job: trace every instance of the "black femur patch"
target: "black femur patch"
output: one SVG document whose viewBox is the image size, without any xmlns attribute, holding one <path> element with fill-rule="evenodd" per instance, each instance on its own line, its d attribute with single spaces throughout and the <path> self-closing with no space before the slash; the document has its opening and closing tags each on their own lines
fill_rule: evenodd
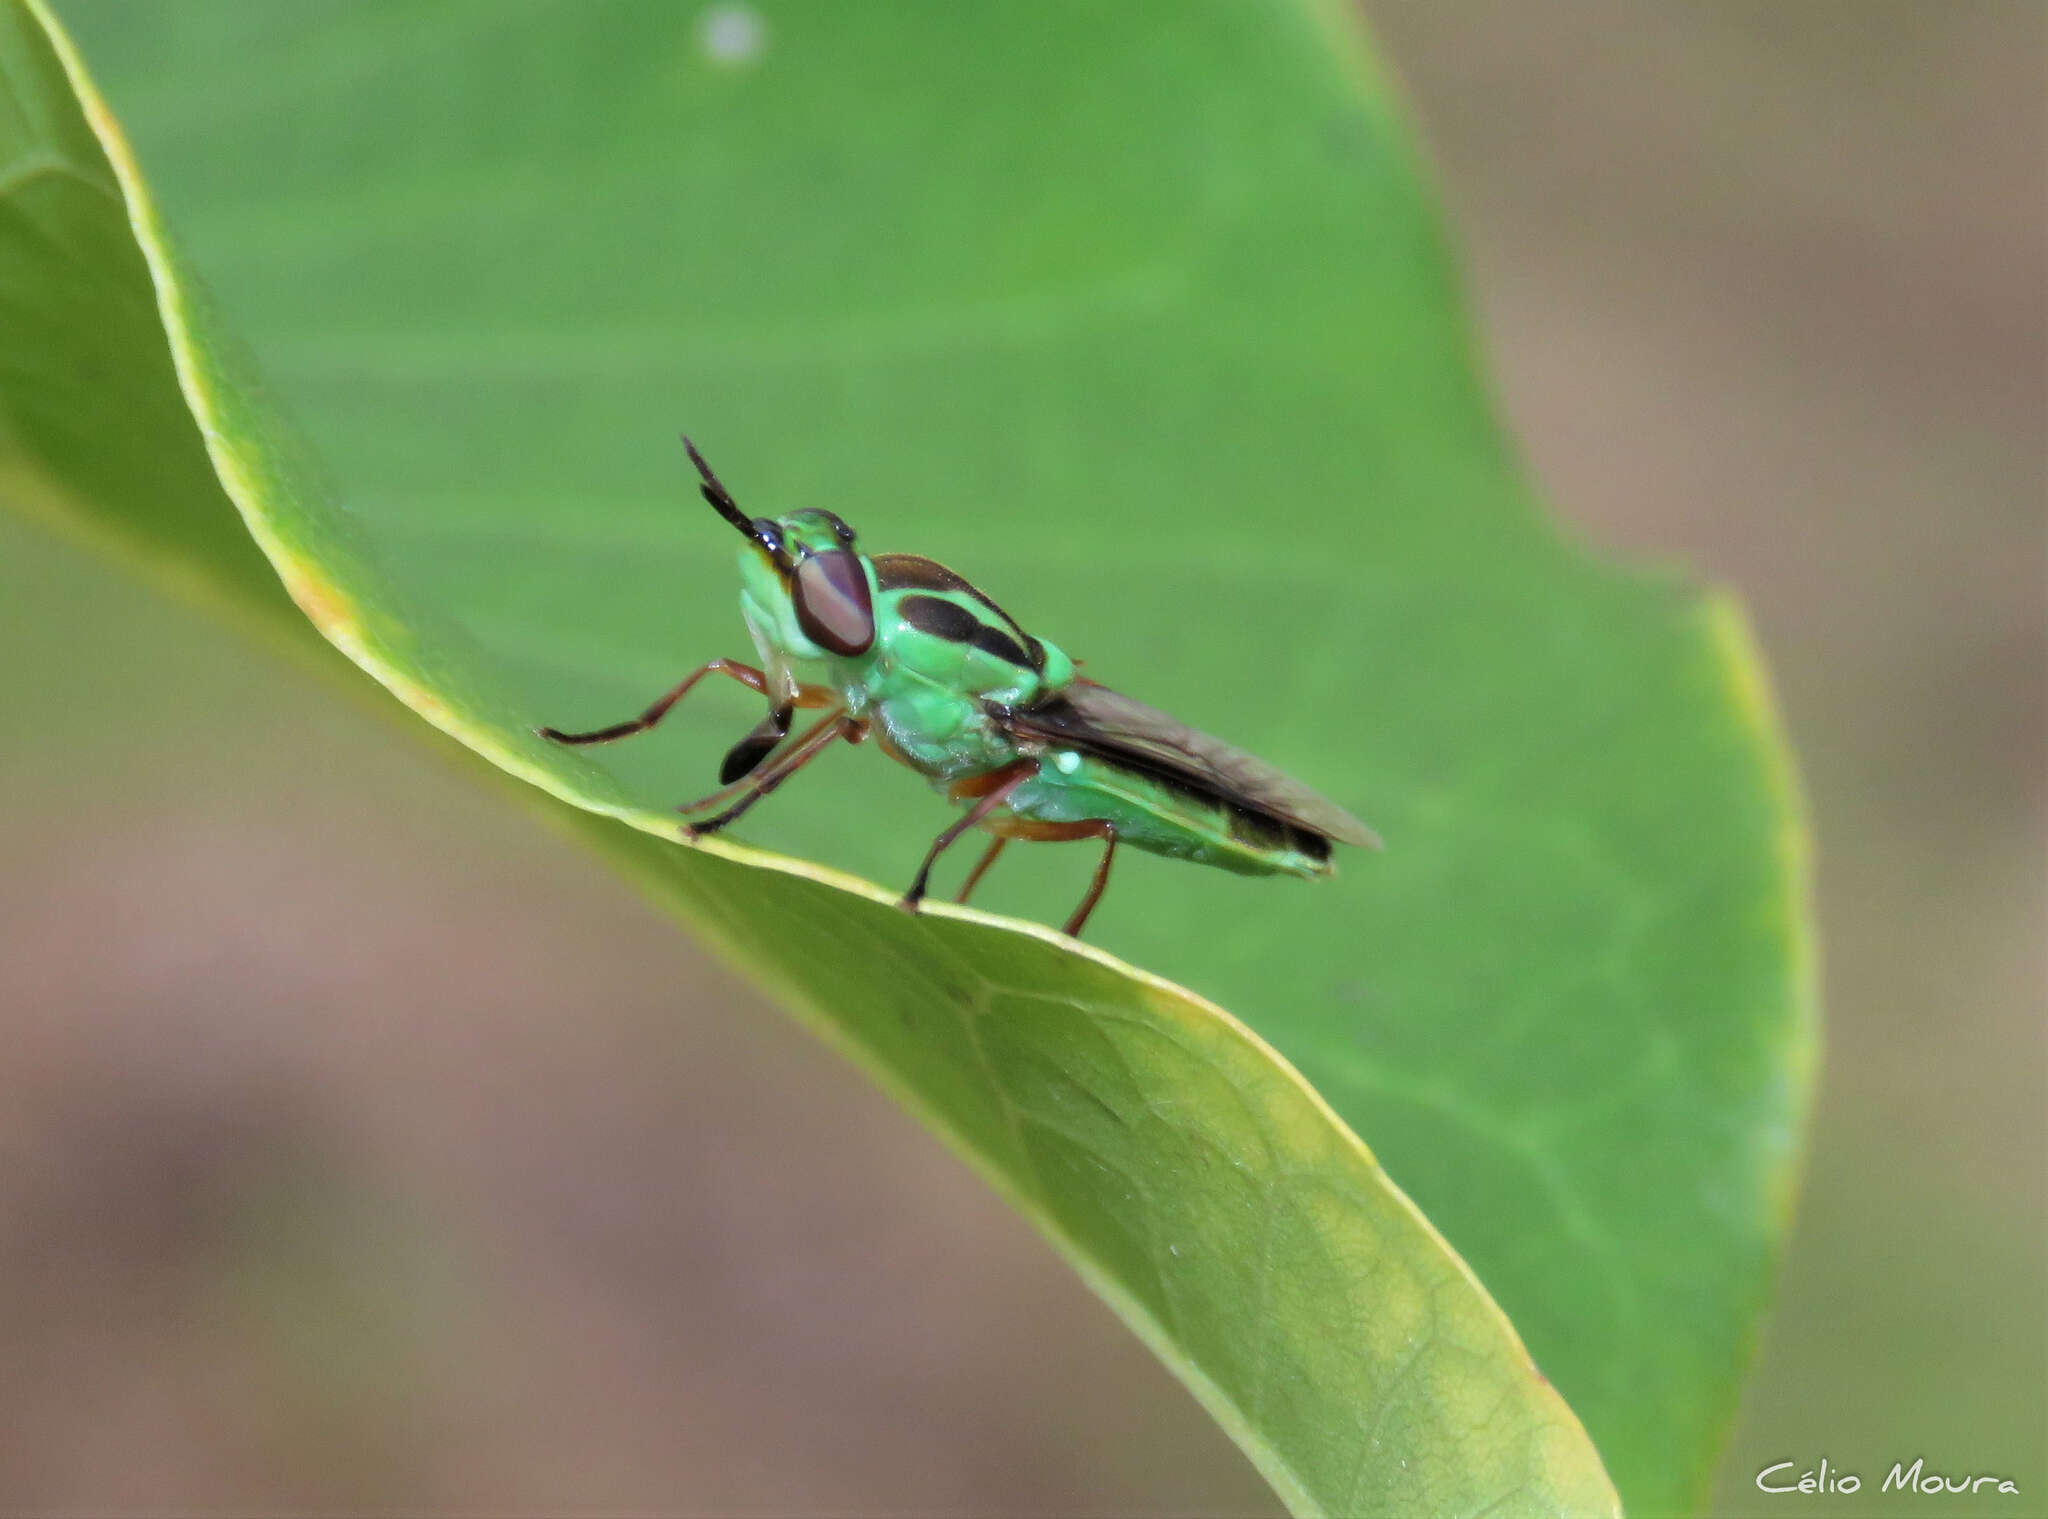
<svg viewBox="0 0 2048 1519">
<path fill-rule="evenodd" d="M 931 636 L 966 645 L 1025 669 L 1038 668 L 1031 654 L 1005 631 L 985 621 L 957 602 L 936 596 L 917 595 L 903 598 L 898 605 L 899 615 L 912 627 Z"/>
</svg>

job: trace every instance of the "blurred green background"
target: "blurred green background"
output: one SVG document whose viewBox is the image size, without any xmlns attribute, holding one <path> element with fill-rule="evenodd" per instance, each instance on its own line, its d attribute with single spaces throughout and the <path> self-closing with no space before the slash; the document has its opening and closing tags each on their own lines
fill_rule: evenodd
<svg viewBox="0 0 2048 1519">
<path fill-rule="evenodd" d="M 5 640 L 0 989 L 8 1044 L 0 1062 L 0 1506 L 23 1510 L 363 1508 L 700 1512 L 1266 1512 L 1274 1505 L 1222 1435 L 1030 1232 L 912 1123 L 578 852 L 229 633 L 0 518 L 0 634 Z M 1830 1053 L 1804 1206 L 1720 1495 L 1723 1513 L 1892 1512 L 1874 1480 L 1897 1458 L 2014 1476 L 2027 1496 L 1981 1512 L 2048 1512 L 2044 986 L 2044 486 L 2048 486 L 2048 8 L 2009 3 L 1735 5 L 1369 6 L 1435 160 L 1502 400 L 1550 500 L 1590 539 L 1738 586 L 1759 621 L 1803 762 L 1819 831 Z M 1866 1476 L 1859 1499 L 1767 1500 L 1750 1483 L 1762 1465 L 1822 1458 Z"/>
</svg>

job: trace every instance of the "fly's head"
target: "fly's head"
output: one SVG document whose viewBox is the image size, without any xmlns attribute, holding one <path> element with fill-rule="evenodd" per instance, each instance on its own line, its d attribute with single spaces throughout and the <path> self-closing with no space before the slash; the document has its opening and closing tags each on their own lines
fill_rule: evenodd
<svg viewBox="0 0 2048 1519">
<path fill-rule="evenodd" d="M 791 659 L 818 660 L 830 655 L 853 657 L 866 653 L 876 639 L 872 586 L 867 564 L 855 547 L 855 532 L 829 510 L 804 509 L 774 519 L 744 515 L 695 448 L 684 440 L 702 479 L 701 490 L 707 502 L 748 540 L 740 555 L 743 606 L 751 623 Z"/>
</svg>

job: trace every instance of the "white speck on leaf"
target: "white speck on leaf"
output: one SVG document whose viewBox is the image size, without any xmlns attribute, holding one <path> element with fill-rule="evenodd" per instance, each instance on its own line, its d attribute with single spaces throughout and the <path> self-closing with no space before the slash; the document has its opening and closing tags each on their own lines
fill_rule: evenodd
<svg viewBox="0 0 2048 1519">
<path fill-rule="evenodd" d="M 729 3 L 712 6 L 703 13 L 699 29 L 700 41 L 706 55 L 715 63 L 731 67 L 743 66 L 757 62 L 767 47 L 767 24 L 758 12 L 748 5 Z"/>
</svg>

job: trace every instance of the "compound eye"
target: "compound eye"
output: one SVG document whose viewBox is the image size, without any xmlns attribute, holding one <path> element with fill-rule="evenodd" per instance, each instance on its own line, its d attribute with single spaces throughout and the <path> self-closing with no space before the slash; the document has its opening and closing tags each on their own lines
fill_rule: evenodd
<svg viewBox="0 0 2048 1519">
<path fill-rule="evenodd" d="M 784 541 L 779 528 L 772 520 L 765 518 L 756 518 L 752 525 L 752 535 L 771 555 L 780 561 L 784 552 Z"/>
<path fill-rule="evenodd" d="M 843 549 L 810 555 L 797 565 L 792 581 L 792 597 L 800 630 L 816 645 L 840 656 L 855 656 L 865 652 L 876 638 L 870 588 L 859 556 Z"/>
<path fill-rule="evenodd" d="M 851 549 L 855 541 L 855 534 L 853 529 L 843 521 L 834 516 L 832 520 L 835 536 L 844 547 Z"/>
</svg>

